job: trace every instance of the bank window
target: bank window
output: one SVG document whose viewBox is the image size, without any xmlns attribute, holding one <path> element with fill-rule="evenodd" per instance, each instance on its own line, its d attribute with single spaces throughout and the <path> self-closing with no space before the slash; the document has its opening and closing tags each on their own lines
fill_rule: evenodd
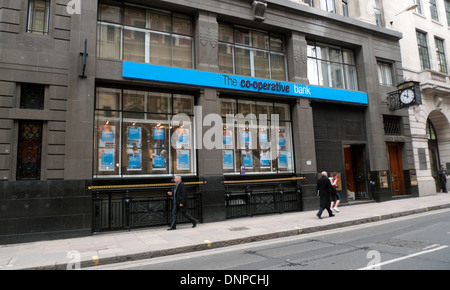
<svg viewBox="0 0 450 290">
<path fill-rule="evenodd" d="M 262 31 L 252 30 L 247 28 L 223 24 L 219 24 L 219 45 L 218 49 L 219 67 L 221 73 L 233 74 L 247 76 L 278 80 L 287 80 L 286 69 L 285 45 L 284 40 L 281 36 L 272 34 Z"/>
<path fill-rule="evenodd" d="M 50 4 L 50 0 L 29 0 L 28 3 L 27 31 L 27 32 L 37 34 L 48 35 L 49 31 L 49 24 Z"/>
<path fill-rule="evenodd" d="M 221 98 L 221 112 L 223 120 L 223 130 L 222 165 L 225 174 L 254 174 L 271 173 L 294 172 L 294 163 L 290 109 L 289 104 L 238 99 L 234 98 Z"/>
<path fill-rule="evenodd" d="M 111 5 L 105 2 L 99 4 L 97 31 L 97 51 L 98 57 L 124 60 L 127 61 L 147 63 L 166 66 L 171 66 L 183 68 L 193 68 L 193 40 L 192 21 L 190 17 L 183 15 L 161 10 L 149 9 L 143 7 Z"/>
<path fill-rule="evenodd" d="M 308 78 L 311 85 L 316 85 L 340 89 L 354 90 L 358 90 L 356 64 L 353 51 L 339 47 L 332 46 L 324 44 L 310 42 L 312 43 L 308 43 L 307 51 L 308 59 Z"/>
<path fill-rule="evenodd" d="M 392 65 L 391 63 L 379 62 L 377 63 L 378 75 L 379 85 L 389 86 L 393 86 L 393 82 Z"/>
<path fill-rule="evenodd" d="M 95 144 L 94 177 L 125 177 L 129 176 L 142 177 L 156 175 L 196 175 L 195 151 L 193 145 L 194 135 L 193 116 L 194 96 L 188 94 L 167 92 L 130 88 L 96 87 L 95 133 Z"/>
</svg>

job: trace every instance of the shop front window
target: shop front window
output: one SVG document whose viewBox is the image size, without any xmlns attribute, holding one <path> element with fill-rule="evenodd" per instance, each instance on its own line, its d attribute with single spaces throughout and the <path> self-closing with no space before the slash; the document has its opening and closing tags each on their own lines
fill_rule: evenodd
<svg viewBox="0 0 450 290">
<path fill-rule="evenodd" d="M 230 98 L 221 98 L 221 112 L 223 120 L 223 145 L 222 149 L 223 158 L 222 162 L 223 168 L 225 174 L 248 174 L 271 173 L 293 172 L 293 151 L 291 127 L 290 108 L 288 104 L 245 100 Z"/>
<path fill-rule="evenodd" d="M 96 156 L 94 164 L 94 177 L 110 176 L 118 177 L 137 176 L 166 175 L 180 174 L 185 175 L 196 175 L 195 153 L 193 146 L 193 114 L 194 96 L 187 94 L 178 94 L 138 89 L 98 87 L 96 98 L 96 111 L 95 122 L 96 126 L 95 147 Z"/>
</svg>

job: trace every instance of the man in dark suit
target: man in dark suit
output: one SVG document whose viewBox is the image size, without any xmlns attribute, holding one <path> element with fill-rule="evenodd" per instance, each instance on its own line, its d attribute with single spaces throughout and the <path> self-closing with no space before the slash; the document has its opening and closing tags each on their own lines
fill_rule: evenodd
<svg viewBox="0 0 450 290">
<path fill-rule="evenodd" d="M 446 185 L 447 183 L 447 179 L 448 173 L 443 164 L 442 163 L 441 168 L 439 171 L 439 175 L 442 186 L 442 189 L 444 193 L 447 193 L 447 189 Z"/>
<path fill-rule="evenodd" d="M 167 230 L 175 230 L 176 228 L 177 216 L 178 212 L 181 212 L 183 216 L 193 223 L 193 228 L 197 227 L 196 226 L 198 221 L 190 215 L 187 211 L 187 203 L 186 205 L 187 197 L 187 191 L 186 187 L 182 181 L 180 176 L 174 176 L 174 180 L 176 184 L 173 191 L 167 194 L 172 197 L 173 201 L 172 217 L 172 221 L 169 229 Z"/>
<path fill-rule="evenodd" d="M 330 191 L 332 187 L 331 183 L 327 176 L 327 172 L 323 171 L 325 172 L 322 172 L 322 176 L 318 181 L 317 186 L 317 190 L 318 194 L 320 197 L 320 207 L 319 212 L 316 214 L 320 220 L 321 218 L 322 212 L 323 212 L 325 208 L 328 212 L 330 217 L 334 216 L 330 208 L 331 199 L 330 201 Z"/>
</svg>

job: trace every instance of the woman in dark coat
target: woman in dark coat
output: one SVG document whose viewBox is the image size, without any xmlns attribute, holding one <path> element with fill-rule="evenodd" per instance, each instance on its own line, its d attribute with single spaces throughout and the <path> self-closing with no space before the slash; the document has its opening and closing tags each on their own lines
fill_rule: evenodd
<svg viewBox="0 0 450 290">
<path fill-rule="evenodd" d="M 319 211 L 316 215 L 321 219 L 322 212 L 323 212 L 325 208 L 328 212 L 330 217 L 334 216 L 330 208 L 330 191 L 332 188 L 331 182 L 328 178 L 328 175 L 326 171 L 322 172 L 322 177 L 318 180 L 317 185 L 317 191 L 320 197 L 320 207 Z"/>
</svg>

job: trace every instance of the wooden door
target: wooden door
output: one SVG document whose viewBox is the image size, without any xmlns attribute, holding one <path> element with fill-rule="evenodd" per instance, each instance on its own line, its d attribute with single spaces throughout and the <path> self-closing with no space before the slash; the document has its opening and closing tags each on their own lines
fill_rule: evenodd
<svg viewBox="0 0 450 290">
<path fill-rule="evenodd" d="M 396 143 L 388 143 L 388 150 L 390 167 L 393 192 L 394 195 L 404 195 L 405 193 L 404 175 L 403 171 L 402 160 L 401 148 L 400 144 Z"/>
<path fill-rule="evenodd" d="M 348 191 L 354 192 L 355 190 L 354 186 L 353 169 L 351 154 L 351 149 L 349 145 L 348 147 L 344 147 L 345 170 L 346 172 L 346 186 Z"/>
</svg>

